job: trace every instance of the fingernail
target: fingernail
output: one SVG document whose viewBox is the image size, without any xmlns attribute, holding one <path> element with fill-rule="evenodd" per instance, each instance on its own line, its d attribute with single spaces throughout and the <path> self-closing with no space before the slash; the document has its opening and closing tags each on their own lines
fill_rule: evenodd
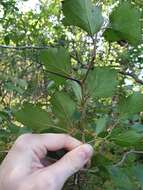
<svg viewBox="0 0 143 190">
<path fill-rule="evenodd" d="M 91 145 L 87 144 L 83 145 L 79 152 L 79 156 L 82 157 L 80 158 L 86 161 L 90 159 L 93 154 L 93 149 Z"/>
</svg>

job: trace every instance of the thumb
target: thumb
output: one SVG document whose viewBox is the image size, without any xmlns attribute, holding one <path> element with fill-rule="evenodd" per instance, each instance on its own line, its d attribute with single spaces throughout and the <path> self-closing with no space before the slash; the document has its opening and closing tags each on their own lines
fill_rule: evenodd
<svg viewBox="0 0 143 190">
<path fill-rule="evenodd" d="M 85 144 L 76 148 L 68 153 L 57 162 L 54 164 L 48 167 L 47 168 L 47 172 L 52 174 L 53 178 L 55 179 L 58 186 L 58 187 L 62 188 L 62 187 L 68 178 L 82 168 L 83 168 L 85 164 L 89 161 L 93 153 L 93 149 L 91 145 Z"/>
</svg>

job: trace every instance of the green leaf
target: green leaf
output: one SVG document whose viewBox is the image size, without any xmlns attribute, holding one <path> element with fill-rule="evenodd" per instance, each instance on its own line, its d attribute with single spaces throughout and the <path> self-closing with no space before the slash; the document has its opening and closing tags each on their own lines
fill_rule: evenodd
<svg viewBox="0 0 143 190">
<path fill-rule="evenodd" d="M 51 103 L 53 107 L 52 109 L 54 114 L 55 114 L 56 117 L 60 119 L 60 121 L 67 125 L 66 127 L 72 127 L 73 123 L 72 125 L 72 117 L 74 113 L 76 108 L 76 104 L 75 103 L 66 93 L 62 92 L 57 92 L 59 93 L 55 93 L 57 94 L 52 98 Z"/>
<path fill-rule="evenodd" d="M 64 21 L 65 25 L 70 25 L 77 26 L 81 28 L 87 32 L 88 34 L 93 35 L 99 31 L 103 23 L 103 19 L 102 14 L 100 8 L 93 5 L 92 4 L 91 0 L 64 0 L 63 5 L 63 12 L 65 17 Z"/>
<path fill-rule="evenodd" d="M 123 190 L 134 190 L 134 185 L 133 185 L 131 180 L 127 174 L 125 173 L 124 169 L 115 167 L 114 166 L 111 166 L 107 167 L 108 171 L 113 182 L 117 187 L 122 189 Z"/>
<path fill-rule="evenodd" d="M 67 50 L 62 47 L 58 48 L 50 48 L 47 50 L 41 51 L 40 54 L 40 59 L 41 61 L 44 65 L 47 71 L 54 75 L 54 73 L 60 76 L 60 75 L 67 76 L 65 77 L 70 76 L 71 69 L 70 56 L 70 55 Z M 56 75 L 55 76 L 56 78 Z"/>
<path fill-rule="evenodd" d="M 127 2 L 122 2 L 122 4 L 119 4 L 118 7 L 115 8 L 110 16 L 110 26 L 115 32 L 116 30 L 116 35 L 120 34 L 121 40 L 123 40 L 127 41 L 131 44 L 133 45 L 137 45 L 142 42 L 141 41 L 142 36 L 141 35 L 141 20 L 140 22 L 141 16 L 141 11 L 138 9 L 133 5 L 129 2 L 125 1 Z"/>
<path fill-rule="evenodd" d="M 58 76 L 54 74 L 48 73 L 46 73 L 46 76 L 49 76 L 47 78 L 51 80 L 53 83 L 54 81 L 55 86 L 56 86 L 60 85 L 65 84 L 66 80 L 64 77 Z"/>
<path fill-rule="evenodd" d="M 132 115 L 140 112 L 143 111 L 143 94 L 142 94 L 138 92 L 134 92 L 134 93 L 126 98 L 126 97 L 121 98 L 119 102 L 118 110 L 121 118 L 128 118 L 129 116 L 133 116 Z"/>
<path fill-rule="evenodd" d="M 104 117 L 98 119 L 96 123 L 96 129 L 95 132 L 96 130 L 96 135 L 98 135 L 106 129 L 108 118 L 108 116 L 104 116 Z"/>
<path fill-rule="evenodd" d="M 139 133 L 135 132 L 137 131 L 131 130 L 126 130 L 128 131 L 123 131 L 117 134 L 116 133 L 112 134 L 111 135 L 109 139 L 118 145 L 127 147 L 134 146 L 138 145 L 141 141 L 143 136 L 143 134 Z"/>
<path fill-rule="evenodd" d="M 114 69 L 109 68 L 111 67 L 96 67 L 94 70 L 90 71 L 85 83 L 85 87 L 90 95 L 94 97 L 104 98 L 113 96 L 115 93 L 116 88 L 118 83 L 117 78 L 117 71 Z"/>
<path fill-rule="evenodd" d="M 17 121 L 21 122 L 24 125 L 28 127 L 29 127 L 35 131 L 39 131 L 53 126 L 53 123 L 49 116 L 49 114 L 44 110 L 33 104 L 29 103 L 24 103 L 23 108 L 18 111 L 14 114 Z"/>
</svg>

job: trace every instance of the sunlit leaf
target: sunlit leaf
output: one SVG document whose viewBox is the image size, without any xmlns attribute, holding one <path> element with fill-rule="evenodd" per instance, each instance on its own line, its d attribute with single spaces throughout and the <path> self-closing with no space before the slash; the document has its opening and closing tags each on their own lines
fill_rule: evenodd
<svg viewBox="0 0 143 190">
<path fill-rule="evenodd" d="M 92 4 L 91 0 L 64 0 L 63 3 L 63 12 L 65 17 L 64 21 L 65 25 L 72 25 L 77 26 L 88 32 L 90 35 L 94 35 L 95 33 L 99 31 L 103 23 L 103 19 L 102 14 L 100 8 Z"/>
<path fill-rule="evenodd" d="M 98 98 L 104 97 L 104 98 L 113 96 L 115 93 L 116 88 L 118 83 L 117 80 L 117 71 L 108 67 L 98 67 L 91 71 L 90 72 L 87 78 L 86 83 L 85 85 L 89 94 L 94 97 L 100 97 Z"/>
<path fill-rule="evenodd" d="M 28 127 L 29 127 L 35 131 L 39 131 L 53 126 L 53 123 L 47 112 L 39 107 L 34 105 L 35 104 L 25 103 L 24 103 L 23 107 L 18 111 L 14 114 L 17 121 L 18 121 L 24 125 Z"/>
</svg>

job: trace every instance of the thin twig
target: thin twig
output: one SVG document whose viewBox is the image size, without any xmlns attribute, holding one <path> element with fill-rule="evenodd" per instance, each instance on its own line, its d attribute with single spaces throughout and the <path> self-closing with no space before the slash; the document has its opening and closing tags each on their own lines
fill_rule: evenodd
<svg viewBox="0 0 143 190">
<path fill-rule="evenodd" d="M 120 161 L 113 166 L 118 167 L 122 165 L 130 154 L 143 154 L 143 151 L 139 151 L 131 150 L 125 153 Z"/>
<path fill-rule="evenodd" d="M 94 139 L 85 143 L 90 144 L 97 142 L 96 141 L 96 139 Z"/>
</svg>

